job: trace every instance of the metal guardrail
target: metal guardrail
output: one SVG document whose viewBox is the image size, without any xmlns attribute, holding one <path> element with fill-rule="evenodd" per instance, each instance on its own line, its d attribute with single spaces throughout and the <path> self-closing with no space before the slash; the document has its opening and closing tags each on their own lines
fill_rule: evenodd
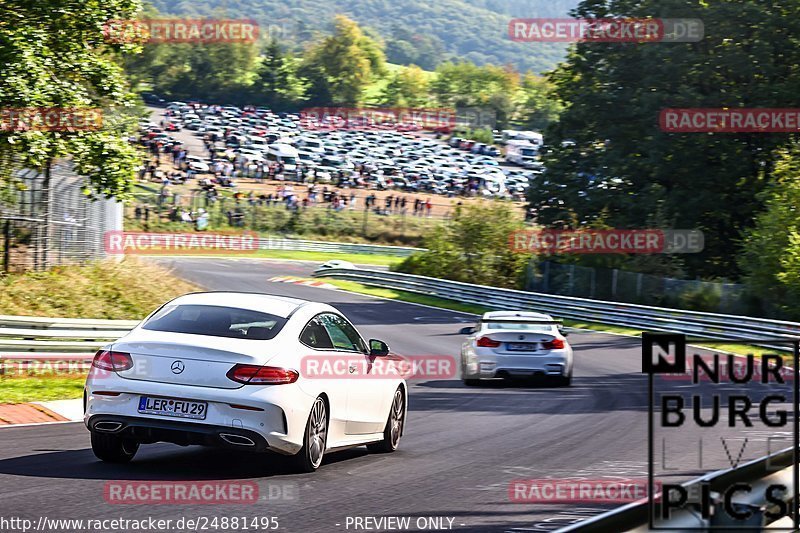
<svg viewBox="0 0 800 533">
<path fill-rule="evenodd" d="M 393 272 L 364 269 L 340 269 L 315 270 L 314 277 L 329 277 L 354 281 L 374 286 L 433 296 L 495 309 L 539 311 L 560 318 L 622 326 L 646 330 L 682 333 L 688 336 L 711 337 L 723 340 L 747 340 L 760 337 L 778 339 L 796 339 L 800 332 L 800 323 L 765 319 L 734 315 L 726 315 L 603 301 L 477 285 L 427 277 Z M 766 346 L 779 350 L 786 350 L 785 346 Z"/>
<path fill-rule="evenodd" d="M 793 527 L 792 517 L 785 517 L 773 522 L 765 512 L 771 510 L 775 502 L 766 502 L 764 490 L 754 490 L 772 485 L 782 485 L 786 487 L 780 498 L 788 504 L 797 496 L 794 481 L 794 448 L 787 448 L 778 452 L 731 469 L 714 472 L 682 484 L 690 495 L 699 493 L 699 485 L 708 484 L 711 492 L 719 493 L 739 482 L 755 488 L 750 493 L 740 492 L 731 502 L 753 513 L 745 524 L 725 523 L 727 517 L 722 509 L 723 502 L 712 498 L 709 518 L 702 518 L 700 502 L 691 504 L 695 513 L 683 508 L 670 516 L 668 521 L 656 522 L 655 526 L 679 531 L 683 528 L 696 531 L 708 530 L 747 531 L 760 531 L 765 528 L 772 529 L 779 527 L 789 529 Z M 649 502 L 645 500 L 632 503 L 567 527 L 561 528 L 558 532 L 604 533 L 608 532 L 649 531 L 648 527 L 650 515 Z M 732 529 L 721 529 L 729 525 Z"/>
<path fill-rule="evenodd" d="M 272 250 L 313 251 L 319 252 L 342 253 L 386 255 L 400 257 L 407 257 L 418 252 L 425 251 L 424 249 L 408 247 L 362 244 L 316 241 L 268 237 L 259 239 L 259 249 Z"/>
<path fill-rule="evenodd" d="M 123 336 L 137 325 L 139 321 L 123 320 L 106 320 L 8 316 L 0 315 L 0 359 L 14 357 L 45 357 L 49 354 L 93 353 L 102 346 Z"/>
</svg>

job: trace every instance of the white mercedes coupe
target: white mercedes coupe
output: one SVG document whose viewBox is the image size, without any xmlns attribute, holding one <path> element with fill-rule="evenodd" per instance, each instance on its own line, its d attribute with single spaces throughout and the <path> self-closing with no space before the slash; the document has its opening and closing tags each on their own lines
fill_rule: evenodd
<svg viewBox="0 0 800 533">
<path fill-rule="evenodd" d="M 289 457 L 298 471 L 316 471 L 327 451 L 365 445 L 373 452 L 391 452 L 397 449 L 407 415 L 407 384 L 397 375 L 370 376 L 369 370 L 378 358 L 391 358 L 387 344 L 374 338 L 366 343 L 353 325 L 335 308 L 326 304 L 262 294 L 212 292 L 184 295 L 163 305 L 125 336 L 97 352 L 84 389 L 84 423 L 91 433 L 92 450 L 99 459 L 110 462 L 130 462 L 141 444 L 167 442 L 182 445 L 206 445 L 261 452 L 270 450 Z"/>
</svg>

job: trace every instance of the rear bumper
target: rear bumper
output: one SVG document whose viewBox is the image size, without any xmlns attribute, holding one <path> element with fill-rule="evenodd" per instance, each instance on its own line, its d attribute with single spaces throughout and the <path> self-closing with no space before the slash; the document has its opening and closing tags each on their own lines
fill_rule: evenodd
<svg viewBox="0 0 800 533">
<path fill-rule="evenodd" d="M 522 378 L 542 376 L 566 377 L 572 375 L 572 354 L 570 349 L 554 350 L 545 355 L 499 355 L 486 350 L 479 350 L 464 353 L 464 377 L 473 379 L 482 378 Z"/>
<path fill-rule="evenodd" d="M 484 372 L 480 374 L 480 378 L 518 378 L 541 377 L 551 376 L 558 377 L 564 377 L 568 375 L 565 371 L 563 366 L 556 364 L 552 364 L 548 368 L 542 369 L 507 368 L 500 368 L 491 373 Z"/>
<path fill-rule="evenodd" d="M 256 432 L 241 428 L 166 420 L 161 420 L 114 415 L 95 415 L 89 417 L 86 423 L 88 430 L 117 435 L 132 439 L 142 444 L 166 442 L 184 446 L 191 445 L 201 445 L 259 452 L 267 451 L 269 446 L 265 438 Z"/>
<path fill-rule="evenodd" d="M 241 389 L 223 389 L 122 379 L 114 374 L 95 379 L 91 372 L 86 385 L 86 404 L 84 422 L 90 430 L 100 417 L 107 417 L 126 422 L 134 427 L 151 428 L 190 433 L 197 444 L 222 445 L 217 437 L 219 433 L 213 433 L 211 439 L 198 438 L 196 434 L 205 434 L 204 428 L 223 428 L 225 433 L 235 435 L 259 435 L 258 439 L 250 438 L 255 442 L 266 442 L 265 449 L 288 455 L 294 454 L 301 450 L 306 422 L 314 399 L 294 384 L 277 387 L 245 387 Z M 138 412 L 139 396 L 165 397 L 208 402 L 207 416 L 205 420 L 186 419 Z M 188 438 L 155 432 L 153 436 L 164 436 L 152 442 L 161 441 L 183 444 Z M 142 430 L 137 430 L 137 436 L 148 437 Z M 113 391 L 114 396 L 102 395 L 105 391 Z M 242 449 L 250 446 L 234 446 Z M 251 408 L 244 409 L 235 406 Z"/>
</svg>

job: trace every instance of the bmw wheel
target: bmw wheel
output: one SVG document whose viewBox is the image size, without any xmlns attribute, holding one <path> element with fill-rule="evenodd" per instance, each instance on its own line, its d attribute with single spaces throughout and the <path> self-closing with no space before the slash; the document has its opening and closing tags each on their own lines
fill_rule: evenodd
<svg viewBox="0 0 800 533">
<path fill-rule="evenodd" d="M 463 362 L 463 354 L 462 357 L 462 368 L 461 372 L 463 384 L 467 386 L 472 386 L 472 387 L 480 385 L 480 379 L 467 377 L 466 365 Z"/>
</svg>

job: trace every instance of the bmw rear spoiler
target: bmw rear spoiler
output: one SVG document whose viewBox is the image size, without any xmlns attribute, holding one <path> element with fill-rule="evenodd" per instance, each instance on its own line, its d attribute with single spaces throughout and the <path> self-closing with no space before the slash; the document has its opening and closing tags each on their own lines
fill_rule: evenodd
<svg viewBox="0 0 800 533">
<path fill-rule="evenodd" d="M 479 319 L 478 322 L 485 323 L 504 323 L 527 324 L 531 324 L 562 325 L 564 321 L 558 320 L 546 320 L 524 319 L 518 319 L 511 317 L 507 318 L 499 318 Z"/>
<path fill-rule="evenodd" d="M 563 321 L 559 320 L 528 319 L 522 318 L 516 319 L 513 317 L 508 317 L 506 318 L 498 318 L 478 319 L 477 323 L 500 323 L 523 324 L 555 325 L 562 335 L 567 336 L 568 334 L 563 328 Z M 475 332 L 476 328 L 474 327 L 465 327 L 458 332 L 461 334 L 470 334 Z"/>
</svg>

